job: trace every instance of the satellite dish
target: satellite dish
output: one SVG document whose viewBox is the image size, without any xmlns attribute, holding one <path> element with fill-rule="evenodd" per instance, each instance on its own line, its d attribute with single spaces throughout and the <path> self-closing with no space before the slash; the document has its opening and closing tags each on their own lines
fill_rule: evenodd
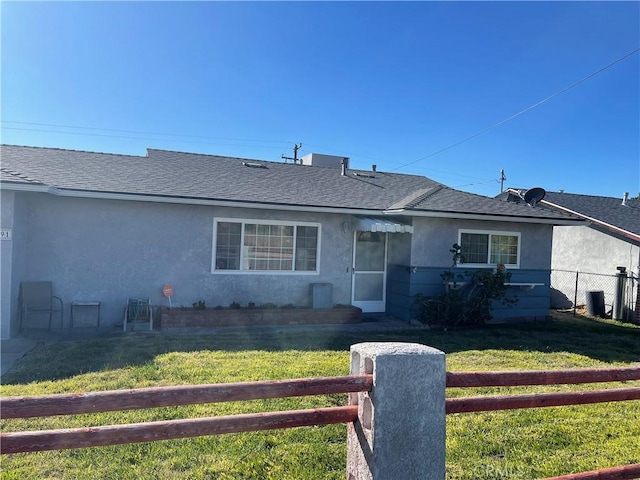
<svg viewBox="0 0 640 480">
<path fill-rule="evenodd" d="M 534 187 L 526 191 L 523 196 L 524 201 L 528 204 L 533 207 L 546 196 L 546 191 L 542 188 L 538 187 Z"/>
</svg>

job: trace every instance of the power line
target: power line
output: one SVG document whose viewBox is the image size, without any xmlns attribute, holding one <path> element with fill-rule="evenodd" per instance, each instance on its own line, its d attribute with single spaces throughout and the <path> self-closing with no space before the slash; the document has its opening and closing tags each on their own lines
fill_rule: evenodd
<svg viewBox="0 0 640 480">
<path fill-rule="evenodd" d="M 510 121 L 550 100 L 562 94 L 589 79 L 595 76 L 640 51 L 640 47 L 636 49 L 594 72 L 563 89 L 551 95 L 497 123 L 483 130 L 461 140 L 455 143 L 437 151 L 400 166 L 394 170 L 399 170 L 413 164 L 439 154 L 486 133 L 501 125 Z"/>
<path fill-rule="evenodd" d="M 62 131 L 46 129 L 26 128 L 3 126 L 1 129 L 34 132 L 51 133 L 73 135 L 90 136 L 108 138 L 118 138 L 132 140 L 169 141 L 191 144 L 199 144 L 244 147 L 250 147 L 270 149 L 280 148 L 280 146 L 270 146 L 228 143 L 210 142 L 195 140 L 152 138 L 124 135 L 116 135 L 103 133 L 87 132 Z M 111 129 L 94 127 L 86 127 L 45 123 L 27 122 L 22 122 L 5 120 L 1 120 L 0 122 L 5 123 L 30 126 L 46 126 L 58 128 L 65 128 L 111 132 L 161 136 L 168 136 L 190 138 L 215 139 L 252 142 L 277 143 L 280 145 L 283 143 L 291 143 L 286 141 L 266 140 L 257 140 L 226 137 L 212 137 L 193 135 L 187 135 L 155 132 L 149 132 L 130 130 Z M 442 170 L 432 169 L 428 171 L 455 177 L 464 177 L 474 179 L 480 179 L 480 177 L 461 174 Z M 394 163 L 387 160 L 373 158 L 347 152 L 346 155 L 368 158 L 382 162 L 387 162 Z M 327 150 L 336 150 L 328 147 L 318 147 Z"/>
<path fill-rule="evenodd" d="M 166 136 L 189 138 L 212 139 L 255 142 L 270 143 L 290 143 L 292 142 L 281 140 L 268 140 L 248 139 L 225 137 L 216 137 L 196 135 L 177 134 L 173 133 L 150 132 L 131 130 L 114 129 L 94 127 L 90 127 L 42 123 L 1 120 L 2 123 L 22 125 L 43 126 L 50 127 L 89 130 L 93 130 L 109 132 L 135 134 L 147 135 Z M 45 130 L 33 130 L 36 131 L 58 133 L 76 133 L 74 132 L 61 132 Z M 2 127 L 7 129 L 22 130 L 18 128 Z M 107 136 L 109 135 L 103 134 L 99 136 Z M 137 138 L 135 137 L 124 137 L 127 138 Z"/>
<path fill-rule="evenodd" d="M 169 142 L 168 141 L 193 144 L 194 143 L 200 144 L 245 147 L 267 148 L 274 149 L 280 149 L 282 146 L 267 146 L 259 145 L 239 144 L 201 141 L 195 140 L 166 139 L 158 138 L 146 138 L 131 136 L 106 134 L 83 132 L 73 132 L 39 129 L 12 127 L 1 127 L 5 130 L 13 130 L 33 132 L 55 133 L 59 134 L 74 135 L 91 136 L 113 138 L 118 138 L 136 140 L 159 141 Z M 90 128 L 88 127 L 77 127 L 80 128 Z M 11 122 L 15 124 L 20 122 Z M 244 140 L 248 142 L 252 140 Z M 276 141 L 268 141 L 272 143 Z M 277 142 L 281 144 L 285 142 Z M 243 139 L 236 139 L 241 141 Z M 217 137 L 209 137 L 213 138 Z"/>
<path fill-rule="evenodd" d="M 418 159 L 401 165 L 391 170 L 391 172 L 399 170 L 444 152 L 486 133 L 516 118 L 558 96 L 615 65 L 638 52 L 640 48 L 636 49 L 594 72 L 553 94 L 493 125 L 448 146 Z M 247 139 L 190 135 L 155 132 L 150 132 L 77 126 L 54 124 L 1 120 L 2 123 L 75 129 L 92 130 L 121 133 L 189 138 L 215 139 L 250 142 L 287 144 L 292 143 L 288 141 Z M 13 127 L 2 127 L 3 129 L 77 135 L 93 136 L 139 140 L 171 141 L 167 139 L 158 139 L 94 133 L 72 132 L 38 129 L 32 129 Z M 232 146 L 247 146 L 265 148 L 280 148 L 255 145 L 245 145 L 189 140 L 172 140 L 183 143 L 193 143 Z M 445 174 L 473 178 L 479 178 L 470 176 L 441 171 Z M 475 184 L 489 183 L 489 181 Z M 358 155 L 366 158 L 366 156 Z"/>
<path fill-rule="evenodd" d="M 307 146 L 316 147 L 324 151 L 330 151 L 345 156 L 358 157 L 358 160 L 367 159 L 377 161 L 379 165 L 383 163 L 393 165 L 397 165 L 401 163 L 388 159 L 384 159 L 377 157 L 373 157 L 366 155 L 334 149 L 330 147 L 321 146 L 314 144 L 310 144 L 306 143 Z M 428 166 L 428 172 L 435 172 L 435 174 L 439 174 L 444 176 L 463 177 L 472 179 L 487 180 L 487 179 L 481 177 L 451 172 L 450 171 L 435 169 Z M 424 175 L 424 172 L 414 171 L 416 172 L 409 171 L 408 174 Z M 402 167 L 395 168 L 389 167 L 389 170 L 384 170 L 387 171 L 392 172 Z"/>
<path fill-rule="evenodd" d="M 480 182 L 464 184 L 460 185 L 453 186 L 452 188 L 459 188 L 469 186 L 482 185 L 486 185 L 486 184 L 498 182 L 498 181 L 494 179 L 483 182 Z"/>
</svg>

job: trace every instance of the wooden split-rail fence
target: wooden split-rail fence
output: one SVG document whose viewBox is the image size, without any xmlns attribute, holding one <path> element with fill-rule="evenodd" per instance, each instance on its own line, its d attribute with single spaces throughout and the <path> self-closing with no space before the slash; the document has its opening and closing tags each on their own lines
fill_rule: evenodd
<svg viewBox="0 0 640 480">
<path fill-rule="evenodd" d="M 135 443 L 211 435 L 340 423 L 355 424 L 362 412 L 352 394 L 359 392 L 371 392 L 376 381 L 374 373 L 338 377 L 283 380 L 188 386 L 160 387 L 98 392 L 0 398 L 0 411 L 3 419 L 56 416 L 234 401 L 345 393 L 351 394 L 349 406 L 336 407 L 151 422 L 42 431 L 3 432 L 0 436 L 1 454 L 8 454 Z M 557 370 L 547 371 L 459 372 L 446 372 L 446 387 L 496 387 L 538 385 L 573 384 L 640 380 L 640 366 L 620 368 Z M 636 400 L 640 400 L 640 387 L 513 395 L 446 398 L 444 408 L 446 414 L 560 406 Z M 601 470 L 554 477 L 553 480 L 619 480 L 640 478 L 640 463 Z"/>
</svg>

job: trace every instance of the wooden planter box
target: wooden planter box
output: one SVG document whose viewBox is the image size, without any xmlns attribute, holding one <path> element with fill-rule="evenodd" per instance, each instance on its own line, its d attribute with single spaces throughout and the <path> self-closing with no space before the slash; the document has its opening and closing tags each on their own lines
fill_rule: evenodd
<svg viewBox="0 0 640 480">
<path fill-rule="evenodd" d="M 340 324 L 359 323 L 362 319 L 362 309 L 351 306 L 327 309 L 299 308 L 275 308 L 271 309 L 255 308 L 246 308 L 234 309 L 228 308 L 199 310 L 191 309 L 169 309 L 165 307 L 160 308 L 159 315 L 159 329 L 199 327 L 243 326 L 260 325 L 294 325 L 317 324 Z"/>
</svg>

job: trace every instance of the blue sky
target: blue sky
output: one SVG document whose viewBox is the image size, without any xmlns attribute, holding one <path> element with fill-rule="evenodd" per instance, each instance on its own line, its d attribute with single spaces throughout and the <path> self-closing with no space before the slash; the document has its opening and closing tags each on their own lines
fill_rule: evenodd
<svg viewBox="0 0 640 480">
<path fill-rule="evenodd" d="M 620 197 L 625 190 L 636 196 L 640 191 L 640 53 L 636 53 L 523 114 L 461 144 L 457 144 L 581 80 L 640 47 L 640 2 L 193 2 L 2 2 L 1 141 L 5 143 L 144 155 L 147 147 L 281 161 L 281 155 L 292 156 L 293 144 L 302 142 L 301 156 L 313 152 L 349 156 L 353 167 L 424 175 L 459 189 L 490 196 L 500 193 L 499 170 L 505 168 L 505 185 Z"/>
</svg>

